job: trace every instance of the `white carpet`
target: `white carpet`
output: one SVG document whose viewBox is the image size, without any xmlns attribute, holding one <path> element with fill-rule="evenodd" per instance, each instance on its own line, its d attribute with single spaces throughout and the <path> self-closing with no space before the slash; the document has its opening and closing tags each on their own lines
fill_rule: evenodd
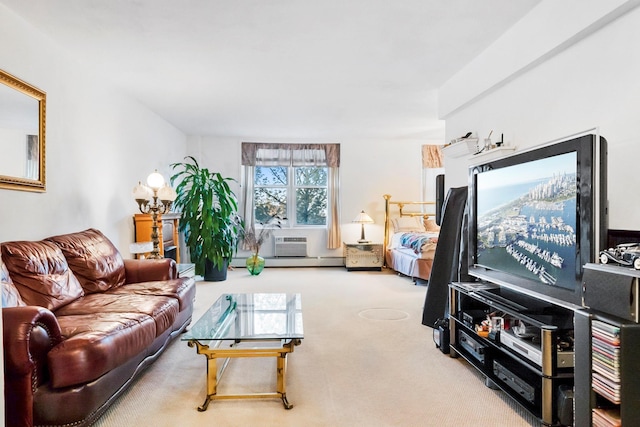
<svg viewBox="0 0 640 427">
<path fill-rule="evenodd" d="M 422 311 L 426 289 L 390 272 L 347 272 L 344 268 L 266 268 L 260 276 L 251 276 L 242 268 L 230 272 L 225 282 L 198 282 L 194 321 L 223 293 L 263 292 L 302 293 L 305 339 L 288 357 L 287 398 L 295 407 L 286 411 L 279 400 L 233 400 L 213 401 L 204 413 L 195 409 L 204 402 L 206 391 L 206 359 L 183 341 L 175 341 L 166 351 L 95 425 L 100 427 L 131 426 L 182 426 L 201 425 L 226 426 L 531 426 L 533 421 L 500 392 L 485 387 L 483 380 L 465 361 L 442 354 L 432 342 L 432 329 L 421 325 Z M 275 391 L 275 359 L 236 359 L 231 362 L 220 386 L 220 392 Z"/>
</svg>

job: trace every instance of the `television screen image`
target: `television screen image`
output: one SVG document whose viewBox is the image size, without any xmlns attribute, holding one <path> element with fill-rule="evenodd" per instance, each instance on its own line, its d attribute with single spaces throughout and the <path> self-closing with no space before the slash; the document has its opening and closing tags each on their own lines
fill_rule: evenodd
<svg viewBox="0 0 640 427">
<path fill-rule="evenodd" d="M 469 171 L 468 228 L 468 272 L 470 276 L 537 297 L 582 306 L 582 276 L 585 263 L 595 262 L 606 241 L 607 223 L 607 141 L 603 138 L 590 133 L 537 147 L 509 156 L 470 166 Z"/>
<path fill-rule="evenodd" d="M 577 178 L 575 151 L 564 154 L 485 172 L 477 176 L 477 265 L 508 272 L 512 274 L 551 285 L 573 289 L 575 285 L 576 222 Z"/>
</svg>

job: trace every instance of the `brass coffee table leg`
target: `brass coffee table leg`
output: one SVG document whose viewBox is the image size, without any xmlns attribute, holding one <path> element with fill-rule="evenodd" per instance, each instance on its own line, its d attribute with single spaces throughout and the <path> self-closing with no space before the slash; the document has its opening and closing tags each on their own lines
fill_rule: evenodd
<svg viewBox="0 0 640 427">
<path fill-rule="evenodd" d="M 213 399 L 217 392 L 217 375 L 218 375 L 216 358 L 209 350 L 208 346 L 202 344 L 194 340 L 187 343 L 189 347 L 197 346 L 197 354 L 203 354 L 207 359 L 207 395 L 202 405 L 197 408 L 198 411 L 202 412 L 207 410 L 208 406 Z"/>
<path fill-rule="evenodd" d="M 191 347 L 197 346 L 197 354 L 205 355 L 207 359 L 207 395 L 203 404 L 196 409 L 201 412 L 206 411 L 211 401 L 221 399 L 274 398 L 281 398 L 285 409 L 290 409 L 294 406 L 289 403 L 286 394 L 286 386 L 287 354 L 293 352 L 294 347 L 301 343 L 301 339 L 293 339 L 283 344 L 278 348 L 242 348 L 234 345 L 227 349 L 211 348 L 195 340 L 188 341 L 188 345 Z M 217 395 L 217 384 L 222 376 L 225 369 L 230 358 L 240 358 L 242 357 L 275 357 L 277 361 L 277 388 L 276 392 L 242 394 L 226 395 Z M 224 358 L 225 361 L 219 373 L 216 358 Z"/>
<path fill-rule="evenodd" d="M 287 352 L 282 352 L 277 359 L 277 392 L 281 397 L 285 409 L 290 409 L 294 406 L 288 402 L 286 395 L 286 382 Z"/>
<path fill-rule="evenodd" d="M 277 359 L 277 393 L 280 394 L 284 405 L 285 409 L 290 409 L 294 406 L 288 402 L 286 395 L 286 382 L 287 360 L 287 354 L 294 351 L 294 347 L 301 344 L 301 339 L 294 339 L 287 342 L 283 345 L 283 350 Z"/>
<path fill-rule="evenodd" d="M 207 410 L 209 404 L 216 394 L 217 392 L 217 365 L 216 358 L 211 354 L 206 354 L 207 360 L 207 395 L 203 404 L 198 407 L 198 411 L 202 412 Z"/>
</svg>

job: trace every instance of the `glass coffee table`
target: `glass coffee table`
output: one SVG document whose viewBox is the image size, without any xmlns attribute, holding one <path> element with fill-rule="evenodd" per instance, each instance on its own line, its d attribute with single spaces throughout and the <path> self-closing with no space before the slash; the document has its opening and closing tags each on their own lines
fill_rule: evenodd
<svg viewBox="0 0 640 427">
<path fill-rule="evenodd" d="M 203 404 L 198 407 L 198 411 L 205 411 L 212 400 L 229 399 L 274 398 L 282 399 L 285 409 L 293 408 L 286 398 L 286 358 L 303 339 L 303 326 L 300 294 L 274 293 L 246 293 L 242 294 L 223 294 L 181 338 L 191 347 L 195 346 L 198 353 L 207 357 L 207 395 Z M 229 394 L 221 395 L 217 393 L 217 386 L 231 358 L 242 357 L 277 357 L 277 392 L 242 394 Z M 217 359 L 224 359 L 222 366 L 218 367 Z"/>
</svg>

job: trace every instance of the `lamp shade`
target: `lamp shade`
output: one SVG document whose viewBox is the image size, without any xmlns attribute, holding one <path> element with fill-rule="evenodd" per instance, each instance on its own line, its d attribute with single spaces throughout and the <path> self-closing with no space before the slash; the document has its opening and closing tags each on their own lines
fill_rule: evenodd
<svg viewBox="0 0 640 427">
<path fill-rule="evenodd" d="M 133 196 L 135 200 L 146 200 L 150 199 L 153 195 L 153 193 L 151 189 L 145 185 L 143 185 L 140 181 L 137 186 L 133 188 Z"/>
<path fill-rule="evenodd" d="M 357 223 L 374 223 L 373 219 L 362 210 L 352 222 Z"/>
<path fill-rule="evenodd" d="M 172 187 L 165 183 L 158 191 L 158 198 L 162 201 L 168 201 L 172 202 L 176 199 L 177 195 L 175 191 Z"/>
<path fill-rule="evenodd" d="M 154 172 L 150 174 L 147 178 L 147 182 L 148 186 L 155 190 L 159 190 L 165 183 L 164 177 L 156 170 Z"/>
</svg>

